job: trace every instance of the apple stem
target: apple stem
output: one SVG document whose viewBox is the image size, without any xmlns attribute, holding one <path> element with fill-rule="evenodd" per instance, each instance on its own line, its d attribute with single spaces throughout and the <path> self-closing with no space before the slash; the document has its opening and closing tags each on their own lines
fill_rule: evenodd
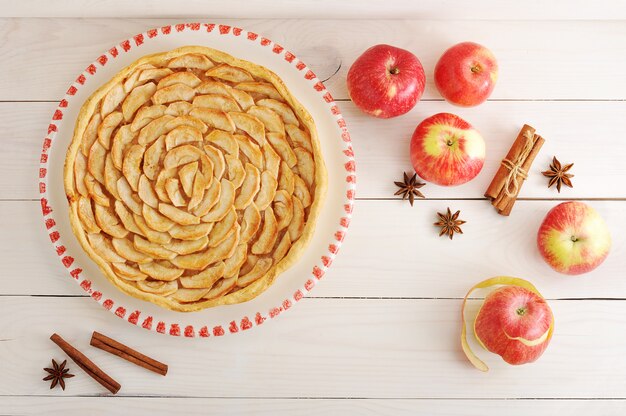
<svg viewBox="0 0 626 416">
<path fill-rule="evenodd" d="M 399 68 L 395 67 L 394 67 L 389 70 L 389 73 L 393 75 L 397 75 L 400 71 Z"/>
<path fill-rule="evenodd" d="M 480 72 L 481 68 L 480 65 L 476 64 L 475 64 L 471 67 L 471 71 L 472 73 L 476 73 Z"/>
<path fill-rule="evenodd" d="M 517 309 L 516 312 L 519 316 L 523 316 L 525 314 L 526 310 L 526 308 L 522 307 L 521 307 Z"/>
<path fill-rule="evenodd" d="M 573 242 L 577 242 L 578 240 L 579 239 L 575 236 L 571 236 L 571 241 Z"/>
</svg>

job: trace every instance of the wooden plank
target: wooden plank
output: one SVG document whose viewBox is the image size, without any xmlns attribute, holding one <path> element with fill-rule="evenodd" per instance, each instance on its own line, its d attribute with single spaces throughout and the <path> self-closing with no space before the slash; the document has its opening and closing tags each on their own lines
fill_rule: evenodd
<svg viewBox="0 0 626 416">
<path fill-rule="evenodd" d="M 337 2 L 330 0 L 282 1 L 279 7 L 269 7 L 266 1 L 249 1 L 237 0 L 219 3 L 210 1 L 192 0 L 185 2 L 185 8 L 164 0 L 153 1 L 141 0 L 130 3 L 119 0 L 106 0 L 90 3 L 88 8 L 78 0 L 65 1 L 27 0 L 3 8 L 0 17 L 132 17 L 136 18 L 153 17 L 185 18 L 203 16 L 237 18 L 252 16 L 269 19 L 282 18 L 400 18 L 487 20 L 497 19 L 536 20 L 625 19 L 626 15 L 623 4 L 616 0 L 594 3 L 560 0 L 547 3 L 536 0 L 528 1 L 521 4 L 513 3 L 504 7 L 495 0 L 473 3 L 471 9 L 461 0 L 446 1 L 445 6 L 435 1 L 417 3 L 409 0 L 398 0 L 390 4 L 381 1 L 363 2 L 352 0 Z"/>
<path fill-rule="evenodd" d="M 485 201 L 419 201 L 412 209 L 406 201 L 358 201 L 345 243 L 330 270 L 310 295 L 317 297 L 375 297 L 462 298 L 471 286 L 481 280 L 498 275 L 512 275 L 532 280 L 546 297 L 554 298 L 626 298 L 626 281 L 623 277 L 626 236 L 620 231 L 626 229 L 626 219 L 623 214 L 625 202 L 595 202 L 591 203 L 606 220 L 612 233 L 613 249 L 605 263 L 592 273 L 577 277 L 568 277 L 552 271 L 542 260 L 536 247 L 536 232 L 545 214 L 557 202 L 545 201 L 519 201 L 511 218 L 500 217 Z M 0 227 L 7 238 L 0 239 L 0 250 L 3 254 L 3 275 L 0 294 L 23 295 L 45 294 L 80 295 L 85 294 L 69 276 L 56 255 L 40 220 L 39 203 L 34 201 L 20 202 L 0 202 Z M 432 225 L 438 212 L 449 207 L 462 210 L 461 218 L 468 222 L 463 226 L 464 234 L 456 236 L 453 241 L 438 236 L 438 229 Z"/>
<path fill-rule="evenodd" d="M 132 326 L 93 304 L 89 299 L 74 298 L 0 297 L 0 356 L 5 357 L 0 385 L 0 395 L 50 395 L 48 385 L 40 381 L 50 358 L 63 359 L 63 354 L 47 337 L 55 331 L 80 349 L 123 385 L 120 395 L 141 396 L 235 397 L 388 398 L 625 398 L 626 361 L 622 359 L 626 343 L 626 301 L 550 301 L 557 322 L 554 338 L 544 356 L 532 365 L 511 368 L 496 356 L 480 351 L 492 368 L 485 374 L 471 367 L 460 350 L 459 335 L 460 300 L 355 300 L 305 299 L 277 319 L 243 334 L 216 339 L 184 339 L 152 333 Z M 92 329 L 107 333 L 168 364 L 171 368 L 166 377 L 156 375 L 107 353 L 87 346 Z M 78 374 L 69 383 L 68 395 L 101 395 L 104 389 L 73 365 L 69 366 Z"/>
<path fill-rule="evenodd" d="M 626 99 L 626 87 L 622 72 L 624 55 L 616 52 L 623 49 L 626 36 L 626 25 L 618 21 L 477 21 L 473 20 L 446 22 L 434 20 L 230 20 L 202 19 L 196 15 L 193 20 L 206 20 L 240 26 L 264 35 L 286 47 L 308 64 L 322 80 L 331 77 L 326 84 L 336 99 L 348 99 L 344 78 L 353 61 L 367 48 L 378 43 L 387 43 L 410 50 L 419 57 L 425 68 L 428 81 L 424 99 L 441 99 L 432 82 L 434 65 L 445 49 L 458 42 L 470 40 L 485 44 L 493 51 L 500 63 L 500 76 L 492 99 Z M 48 19 L 6 19 L 0 22 L 0 71 L 8 82 L 0 92 L 0 100 L 59 100 L 79 73 L 110 47 L 136 34 L 154 27 L 175 23 L 172 19 Z M 570 6 L 557 9 L 563 13 L 571 10 Z M 89 8 L 79 7 L 82 13 Z M 600 7 L 594 2 L 591 8 Z M 481 112 L 484 106 L 473 111 Z"/>
<path fill-rule="evenodd" d="M 94 415 L 107 415 L 115 412 L 122 408 L 136 416 L 172 413 L 175 414 L 184 408 L 185 414 L 246 415 L 300 416 L 324 414 L 329 416 L 350 414 L 392 416 L 412 415 L 445 416 L 453 414 L 462 414 L 466 416 L 479 416 L 503 414 L 511 416 L 546 416 L 558 414 L 574 415 L 579 414 L 601 414 L 605 416 L 622 416 L 626 407 L 626 401 L 620 400 L 447 400 L 409 399 L 287 399 L 215 398 L 105 397 L 0 397 L 0 405 L 4 412 L 24 415 L 57 414 L 81 416 L 87 414 Z"/>
<path fill-rule="evenodd" d="M 454 111 L 472 123 L 483 135 L 487 144 L 487 156 L 484 169 L 475 180 L 459 187 L 443 187 L 429 185 L 421 189 L 428 198 L 481 198 L 523 122 L 534 125 L 547 140 L 539 155 L 521 192 L 521 198 L 626 198 L 626 188 L 623 184 L 626 177 L 626 164 L 621 162 L 626 152 L 626 124 L 618 122 L 626 111 L 626 102 L 565 102 L 517 101 L 513 102 L 490 102 L 478 109 L 454 109 L 442 102 L 423 102 L 407 115 L 394 120 L 379 120 L 364 115 L 350 102 L 340 103 L 352 135 L 357 159 L 357 197 L 362 198 L 392 198 L 396 188 L 392 181 L 400 180 L 404 171 L 412 171 L 409 153 L 410 138 L 416 126 L 422 119 L 438 112 Z M 0 154 L 0 199 L 23 199 L 38 198 L 37 178 L 42 141 L 56 104 L 50 103 L 0 103 L 0 119 L 4 125 L 3 150 Z M 547 168 L 554 154 L 563 162 L 574 162 L 574 189 L 564 188 L 560 194 L 553 188 L 547 189 L 547 180 L 539 173 Z"/>
<path fill-rule="evenodd" d="M 5 103 L 0 103 L 0 119 L 5 127 L 2 139 L 3 148 L 0 154 L 0 199 L 29 199 L 40 198 L 38 186 L 39 165 L 43 142 L 53 113 L 57 103 Z"/>
<path fill-rule="evenodd" d="M 420 190 L 429 198 L 481 198 L 524 123 L 534 126 L 546 141 L 532 167 L 520 193 L 520 198 L 626 198 L 626 186 L 622 185 L 626 172 L 626 165 L 620 161 L 626 153 L 626 143 L 622 138 L 621 128 L 611 121 L 626 111 L 626 102 L 545 102 L 541 101 L 519 102 L 488 102 L 479 108 L 467 109 L 452 108 L 449 104 L 442 102 L 422 102 L 407 115 L 395 120 L 379 120 L 366 117 L 351 103 L 342 103 L 341 107 L 345 114 L 353 139 L 357 163 L 357 195 L 361 198 L 390 198 L 397 189 L 393 182 L 401 179 L 403 170 L 412 173 L 409 149 L 411 137 L 417 125 L 425 118 L 440 112 L 453 112 L 470 122 L 484 137 L 486 144 L 486 160 L 482 171 L 474 180 L 457 187 L 444 187 L 428 185 Z M 548 180 L 540 172 L 548 168 L 554 154 L 564 163 L 576 163 L 571 172 L 576 175 L 573 179 L 574 189 L 566 188 L 559 194 L 555 188 L 547 189 Z M 626 136 L 626 125 L 623 132 Z"/>
</svg>

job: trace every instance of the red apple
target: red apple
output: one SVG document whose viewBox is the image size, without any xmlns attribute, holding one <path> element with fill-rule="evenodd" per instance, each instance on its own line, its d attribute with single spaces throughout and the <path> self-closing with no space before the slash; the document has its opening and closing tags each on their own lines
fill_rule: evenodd
<svg viewBox="0 0 626 416">
<path fill-rule="evenodd" d="M 573 275 L 589 272 L 597 267 L 604 261 L 608 254 L 611 246 L 611 238 L 606 224 L 600 215 L 590 206 L 581 202 L 571 201 L 559 204 L 550 210 L 544 219 L 539 229 L 537 239 L 538 248 L 545 261 L 557 272 Z"/>
<path fill-rule="evenodd" d="M 466 107 L 475 106 L 485 101 L 493 91 L 498 77 L 498 65 L 495 57 L 490 50 L 476 43 L 470 42 L 464 42 L 453 46 L 446 50 L 437 63 L 435 69 L 435 84 L 442 96 L 450 103 Z"/>
<path fill-rule="evenodd" d="M 481 135 L 469 123 L 457 116 L 449 113 L 439 113 L 424 120 L 418 125 L 412 136 L 410 147 L 410 157 L 416 173 L 422 178 L 427 181 L 446 186 L 459 185 L 467 182 L 474 178 L 482 169 L 485 157 L 485 143 Z"/>
<path fill-rule="evenodd" d="M 466 303 L 472 292 L 478 289 L 485 289 L 493 287 L 498 287 L 486 296 L 476 317 L 473 324 L 473 331 L 476 339 L 481 346 L 487 350 L 499 355 L 509 364 L 517 365 L 532 362 L 538 359 L 546 349 L 551 339 L 554 327 L 554 319 L 550 307 L 533 284 L 526 280 L 508 276 L 498 276 L 479 282 L 470 289 L 463 300 L 461 311 L 462 324 L 461 337 L 461 345 L 464 353 L 473 366 L 482 371 L 488 371 L 488 366 L 473 352 L 467 339 L 467 332 L 465 315 Z"/>
<path fill-rule="evenodd" d="M 354 62 L 347 75 L 347 85 L 349 94 L 353 102 L 365 113 L 381 118 L 390 118 L 404 114 L 411 110 L 419 100 L 424 90 L 425 84 L 425 76 L 423 68 L 418 58 L 409 51 L 388 45 L 381 44 L 369 48 Z"/>
<path fill-rule="evenodd" d="M 503 286 L 493 291 L 487 295 L 474 323 L 474 329 L 476 337 L 485 349 L 499 355 L 509 364 L 517 365 L 533 362 L 539 358 L 545 350 L 550 342 L 553 317 L 551 310 L 545 299 L 538 294 L 521 286 Z"/>
</svg>

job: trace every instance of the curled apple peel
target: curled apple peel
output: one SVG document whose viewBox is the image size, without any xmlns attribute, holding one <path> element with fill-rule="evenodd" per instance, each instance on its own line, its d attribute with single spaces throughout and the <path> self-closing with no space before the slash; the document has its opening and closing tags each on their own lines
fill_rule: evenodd
<svg viewBox="0 0 626 416">
<path fill-rule="evenodd" d="M 502 286 L 487 295 L 473 325 L 474 336 L 483 348 L 499 355 L 507 362 L 515 365 L 535 361 L 543 352 L 551 339 L 554 328 L 554 317 L 545 300 L 533 284 L 526 280 L 519 278 L 504 276 L 500 276 L 485 280 L 473 286 L 465 296 L 462 306 L 462 320 L 461 343 L 463 351 L 473 366 L 482 371 L 489 371 L 488 367 L 471 349 L 467 340 L 467 332 L 465 318 L 465 310 L 467 299 L 474 290 L 496 286 Z M 489 312 L 482 309 L 489 302 Z"/>
</svg>

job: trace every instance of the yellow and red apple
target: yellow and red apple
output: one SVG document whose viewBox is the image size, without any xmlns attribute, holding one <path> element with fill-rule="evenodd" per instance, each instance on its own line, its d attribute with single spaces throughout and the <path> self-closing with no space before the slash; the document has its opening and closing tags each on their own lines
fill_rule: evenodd
<svg viewBox="0 0 626 416">
<path fill-rule="evenodd" d="M 425 84 L 425 76 L 423 68 L 418 58 L 409 51 L 389 45 L 380 44 L 368 49 L 352 64 L 347 76 L 347 84 L 349 95 L 356 106 L 366 113 L 379 118 L 390 118 L 404 114 L 411 110 L 419 100 L 424 90 Z"/>
<path fill-rule="evenodd" d="M 545 299 L 525 288 L 517 286 L 505 286 L 495 290 L 487 295 L 474 323 L 476 337 L 487 350 L 501 356 L 505 362 L 516 365 L 534 362 L 545 350 L 549 343 L 548 335 L 552 319 L 552 313 Z"/>
<path fill-rule="evenodd" d="M 576 201 L 569 201 L 557 205 L 548 212 L 539 229 L 537 237 L 537 244 L 540 252 L 545 261 L 556 271 L 564 274 L 575 275 L 590 272 L 601 264 L 607 258 L 611 245 L 611 239 L 607 225 L 595 209 L 585 203 Z"/>
<path fill-rule="evenodd" d="M 434 75 L 436 87 L 444 98 L 449 102 L 453 104 L 466 107 L 475 106 L 485 101 L 493 91 L 498 77 L 498 66 L 496 58 L 490 50 L 483 46 L 472 42 L 462 42 L 447 49 L 437 62 Z"/>
<path fill-rule="evenodd" d="M 485 157 L 485 143 L 480 133 L 467 122 L 454 114 L 446 113 L 438 113 L 424 120 L 418 125 L 413 134 L 410 146 L 410 156 L 415 171 L 422 179 L 439 185 L 450 186 L 459 185 L 467 182 L 474 178 L 482 169 Z"/>
<path fill-rule="evenodd" d="M 554 319 L 551 309 L 546 301 L 532 284 L 526 280 L 512 277 L 500 276 L 483 281 L 474 286 L 467 294 L 463 303 L 462 312 L 463 326 L 461 336 L 463 350 L 470 361 L 475 367 L 483 371 L 487 371 L 488 367 L 471 349 L 467 340 L 465 318 L 465 303 L 470 294 L 476 289 L 481 289 L 498 286 L 486 296 L 474 321 L 473 328 L 475 337 L 480 345 L 488 351 L 500 355 L 505 362 L 514 365 L 519 365 L 534 362 L 543 354 L 550 342 L 554 327 Z"/>
</svg>

